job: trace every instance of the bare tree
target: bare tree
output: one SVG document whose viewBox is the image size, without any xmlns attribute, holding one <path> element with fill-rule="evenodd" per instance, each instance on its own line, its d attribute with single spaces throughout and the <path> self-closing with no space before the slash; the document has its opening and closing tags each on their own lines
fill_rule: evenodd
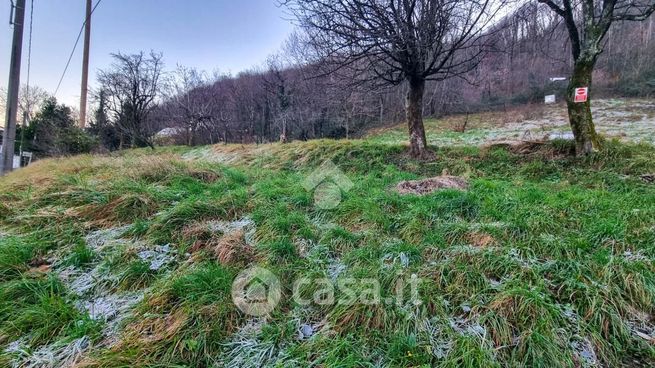
<svg viewBox="0 0 655 368">
<path fill-rule="evenodd" d="M 361 69 L 372 64 L 363 61 L 335 70 L 339 65 L 325 60 L 326 51 L 311 47 L 309 35 L 301 30 L 291 36 L 280 51 L 266 63 L 235 75 L 212 75 L 208 78 L 211 83 L 188 96 L 182 95 L 177 102 L 210 106 L 211 119 L 196 126 L 194 134 L 189 134 L 194 123 L 171 105 L 171 98 L 158 99 L 158 107 L 148 116 L 148 129 L 155 131 L 170 127 L 189 127 L 175 135 L 176 142 L 187 145 L 191 136 L 195 145 L 222 142 L 236 143 L 277 141 L 282 136 L 289 140 L 327 137 L 338 138 L 357 136 L 373 127 L 405 121 L 404 98 L 409 88 L 408 82 L 396 87 L 377 77 L 372 69 Z M 535 0 L 521 2 L 516 11 L 505 11 L 493 25 L 484 29 L 486 43 L 503 52 L 486 53 L 478 67 L 459 78 L 451 78 L 442 81 L 426 80 L 423 99 L 424 117 L 460 113 L 464 114 L 506 108 L 512 105 L 541 102 L 545 93 L 564 96 L 566 86 L 548 82 L 549 77 L 565 75 L 574 70 L 566 27 L 559 16 Z M 655 57 L 654 16 L 647 22 L 620 22 L 613 25 L 606 38 L 606 51 L 599 56 L 594 75 L 594 93 L 615 96 L 655 96 L 655 64 L 650 61 Z M 118 148 L 120 137 L 113 125 L 114 117 L 110 115 L 111 149 Z M 204 109 L 196 106 L 190 109 L 200 111 Z M 385 88 L 377 88 L 382 81 Z"/>
<path fill-rule="evenodd" d="M 290 109 L 292 96 L 287 86 L 288 83 L 284 74 L 284 65 L 278 56 L 275 55 L 268 58 L 267 63 L 269 68 L 268 72 L 265 76 L 265 87 L 269 92 L 275 96 L 277 115 L 276 123 L 280 128 L 280 143 L 286 143 L 289 138 L 288 130 L 291 113 Z"/>
<path fill-rule="evenodd" d="M 503 1 L 487 0 L 473 1 L 449 0 L 287 0 L 282 2 L 299 21 L 300 25 L 308 32 L 311 44 L 318 50 L 322 60 L 332 63 L 335 71 L 348 66 L 360 70 L 359 76 L 396 85 L 406 81 L 409 87 L 406 99 L 406 115 L 409 132 L 411 154 L 416 157 L 425 156 L 427 147 L 422 115 L 424 90 L 426 81 L 438 81 L 457 76 L 463 76 L 477 65 L 486 50 L 486 38 L 483 32 L 495 17 Z"/>
<path fill-rule="evenodd" d="M 196 137 L 198 130 L 211 124 L 214 119 L 214 110 L 218 103 L 215 94 L 215 89 L 211 88 L 211 83 L 206 74 L 193 68 L 186 67 L 178 65 L 176 69 L 171 75 L 166 84 L 166 100 L 164 106 L 166 106 L 169 118 L 173 120 L 176 125 L 184 127 L 186 134 L 186 144 L 191 146 L 196 144 Z"/>
<path fill-rule="evenodd" d="M 655 10 L 655 0 L 537 0 L 546 5 L 563 20 L 567 29 L 570 42 L 574 65 L 567 92 L 567 103 L 570 124 L 575 138 L 577 155 L 585 155 L 589 154 L 599 147 L 599 140 L 592 119 L 590 103 L 590 99 L 583 103 L 575 103 L 574 98 L 575 87 L 591 87 L 592 81 L 592 74 L 598 57 L 603 51 L 603 41 L 613 23 L 617 21 L 638 21 L 647 19 Z"/>
<path fill-rule="evenodd" d="M 155 106 L 160 93 L 163 64 L 162 54 L 151 51 L 147 56 L 144 52 L 129 55 L 120 53 L 112 54 L 114 62 L 109 69 L 99 71 L 98 80 L 101 89 L 106 93 L 107 107 L 113 122 L 121 133 L 121 149 L 124 143 L 124 138 L 128 138 L 130 146 L 149 146 L 153 148 L 152 137 L 154 133 L 147 125 L 149 115 Z"/>
<path fill-rule="evenodd" d="M 36 86 L 32 86 L 22 85 L 19 95 L 19 111 L 21 111 L 21 116 L 25 118 L 29 121 L 33 119 L 35 114 L 38 112 L 47 99 L 51 97 L 49 93 L 40 87 Z"/>
<path fill-rule="evenodd" d="M 22 84 L 19 93 L 18 110 L 19 108 L 19 119 L 26 119 L 30 121 L 48 99 L 52 96 L 41 87 L 32 85 L 28 87 L 26 84 Z M 0 86 L 0 112 L 4 112 L 6 96 L 6 88 Z"/>
</svg>

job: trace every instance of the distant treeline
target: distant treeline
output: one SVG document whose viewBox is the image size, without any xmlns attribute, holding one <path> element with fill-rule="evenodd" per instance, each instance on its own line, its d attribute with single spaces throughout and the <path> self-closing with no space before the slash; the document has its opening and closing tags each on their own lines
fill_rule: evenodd
<svg viewBox="0 0 655 368">
<path fill-rule="evenodd" d="M 91 114 L 91 123 L 85 131 L 75 129 L 76 112 L 59 105 L 37 86 L 21 92 L 20 116 L 26 116 L 35 124 L 19 132 L 17 147 L 35 151 L 42 156 L 59 155 L 96 149 L 105 150 L 171 144 L 257 143 L 320 138 L 344 138 L 358 136 L 370 128 L 404 121 L 407 85 L 376 85 L 365 81 L 368 75 L 354 75 L 348 70 L 328 73 L 306 42 L 302 31 L 292 35 L 278 53 L 270 57 L 264 65 L 233 76 L 217 73 L 213 75 L 181 66 L 169 73 L 163 69 L 163 55 L 157 53 L 115 54 L 113 64 L 100 71 L 95 96 L 95 110 Z M 567 81 L 551 82 L 549 78 L 568 77 L 572 67 L 568 38 L 563 24 L 543 4 L 528 2 L 488 30 L 486 36 L 493 48 L 470 73 L 440 82 L 427 81 L 422 105 L 425 117 L 435 117 L 447 114 L 499 109 L 518 104 L 542 103 L 545 94 L 556 94 L 561 102 Z M 594 73 L 592 96 L 655 96 L 655 19 L 651 17 L 643 22 L 616 22 L 611 27 Z"/>
<path fill-rule="evenodd" d="M 339 138 L 357 135 L 371 127 L 402 121 L 404 117 L 404 98 L 407 90 L 405 85 L 381 87 L 364 83 L 352 84 L 352 80 L 361 80 L 360 76 L 324 75 L 320 65 L 305 63 L 302 35 L 293 35 L 277 56 L 271 58 L 265 67 L 231 76 L 220 76 L 214 80 L 204 80 L 200 87 L 186 91 L 178 89 L 185 96 L 165 97 L 152 114 L 156 128 L 174 127 L 179 130 L 167 130 L 175 143 L 198 144 L 225 142 L 263 142 L 330 137 Z M 564 26 L 538 3 L 528 3 L 515 13 L 508 16 L 489 33 L 496 51 L 487 54 L 475 70 L 464 77 L 427 83 L 423 114 L 430 116 L 503 108 L 511 105 L 542 102 L 545 94 L 558 94 L 561 101 L 567 82 L 550 82 L 550 78 L 568 76 L 572 67 L 568 40 Z M 626 22 L 613 25 L 595 74 L 593 93 L 611 96 L 655 96 L 655 58 L 654 19 L 644 22 L 634 23 Z M 199 112 L 201 119 L 193 119 L 194 111 Z"/>
</svg>

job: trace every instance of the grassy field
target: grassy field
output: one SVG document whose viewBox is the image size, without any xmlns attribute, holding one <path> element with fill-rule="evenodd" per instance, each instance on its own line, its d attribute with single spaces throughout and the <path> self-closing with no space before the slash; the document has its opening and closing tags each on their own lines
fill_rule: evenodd
<svg viewBox="0 0 655 368">
<path fill-rule="evenodd" d="M 438 119 L 426 119 L 425 123 L 426 133 L 429 144 L 440 146 L 459 146 L 482 145 L 502 141 L 538 140 L 563 138 L 572 139 L 565 104 L 561 103 L 550 105 L 535 104 L 516 107 L 510 107 L 505 110 L 466 115 L 453 115 Z M 655 144 L 655 102 L 647 99 L 600 99 L 592 101 L 592 110 L 597 131 L 606 137 L 631 142 Z M 396 144 L 407 141 L 405 124 L 398 124 L 393 126 L 372 131 L 367 139 L 380 143 Z"/>
<path fill-rule="evenodd" d="M 433 161 L 418 161 L 408 158 L 403 145 L 372 140 L 299 142 L 258 146 L 224 146 L 128 151 L 117 155 L 45 160 L 0 179 L 0 365 L 33 366 L 48 361 L 54 366 L 113 367 L 582 367 L 653 366 L 655 362 L 655 186 L 639 176 L 655 172 L 655 147 L 608 141 L 602 152 L 585 159 L 572 158 L 570 142 L 558 141 L 517 151 L 506 147 L 437 148 Z M 379 279 L 382 296 L 391 295 L 395 281 L 410 274 L 420 278 L 419 304 L 299 305 L 290 296 L 294 279 L 306 275 L 325 276 L 335 281 L 347 277 Z M 253 264 L 272 270 L 282 282 L 282 300 L 268 316 L 246 316 L 233 305 L 230 292 L 235 275 Z M 314 204 L 314 194 L 303 187 L 304 180 L 325 160 L 330 160 L 354 183 L 334 209 L 321 209 Z M 424 196 L 400 195 L 392 189 L 400 181 L 441 175 L 444 171 L 469 179 L 468 190 L 443 190 Z M 302 340 L 297 332 L 301 325 L 311 325 L 315 333 Z"/>
</svg>

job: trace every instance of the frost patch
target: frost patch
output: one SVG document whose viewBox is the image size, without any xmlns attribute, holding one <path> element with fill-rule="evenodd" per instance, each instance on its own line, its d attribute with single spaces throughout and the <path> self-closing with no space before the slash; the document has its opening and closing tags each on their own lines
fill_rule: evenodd
<svg viewBox="0 0 655 368">
<path fill-rule="evenodd" d="M 571 136 L 566 108 L 559 105 L 551 105 L 544 109 L 543 115 L 532 119 L 526 118 L 519 113 L 512 118 L 510 122 L 504 123 L 505 118 L 500 121 L 475 127 L 463 133 L 452 133 L 444 134 L 440 130 L 434 131 L 428 122 L 428 144 L 439 146 L 481 145 L 505 142 L 511 142 L 518 143 L 526 140 L 545 139 L 570 139 Z M 624 99 L 617 102 L 612 100 L 594 99 L 592 103 L 592 112 L 596 129 L 600 134 L 625 141 L 655 143 L 655 135 L 653 131 L 655 105 L 650 100 Z M 407 141 L 406 134 L 402 134 L 399 130 L 394 129 L 372 139 L 384 143 L 396 144 L 403 141 Z"/>
<path fill-rule="evenodd" d="M 238 231 L 243 231 L 245 240 L 247 245 L 253 246 L 255 243 L 255 239 L 256 227 L 254 221 L 247 217 L 234 221 L 212 221 L 208 222 L 209 230 L 215 232 L 222 232 L 223 234 L 227 234 L 232 233 Z"/>
<path fill-rule="evenodd" d="M 489 222 L 469 222 L 460 220 L 453 223 L 458 224 L 464 224 L 471 230 L 478 230 L 490 228 L 493 229 L 501 229 L 509 227 L 509 223 L 497 221 Z"/>
<path fill-rule="evenodd" d="M 633 335 L 645 340 L 652 344 L 655 344 L 655 325 L 651 319 L 645 314 L 637 318 L 630 319 L 626 323 Z"/>
<path fill-rule="evenodd" d="M 453 339 L 448 336 L 448 335 L 435 320 L 429 320 L 425 319 L 419 325 L 418 330 L 419 334 L 423 335 L 430 345 L 432 355 L 438 359 L 442 359 L 448 356 L 453 347 L 454 343 Z"/>
<path fill-rule="evenodd" d="M 327 269 L 327 273 L 330 279 L 334 282 L 336 282 L 336 281 L 341 274 L 347 270 L 347 267 L 341 260 L 337 259 L 331 259 L 328 265 Z"/>
<path fill-rule="evenodd" d="M 574 136 L 572 132 L 563 132 L 559 131 L 561 132 L 553 132 L 548 134 L 547 137 L 548 140 L 558 139 L 569 140 L 573 140 Z"/>
<path fill-rule="evenodd" d="M 575 355 L 582 367 L 601 367 L 595 352 L 593 346 L 589 340 L 585 338 L 586 339 L 582 339 L 571 341 L 570 345 L 573 350 Z"/>
<path fill-rule="evenodd" d="M 535 266 L 539 266 L 541 267 L 551 265 L 555 262 L 552 260 L 540 260 L 536 258 L 532 257 L 524 257 L 520 254 L 519 250 L 515 248 L 511 248 L 509 251 L 508 256 L 514 261 L 524 268 L 531 268 Z"/>
<path fill-rule="evenodd" d="M 98 265 L 90 270 L 84 270 L 69 266 L 58 270 L 57 273 L 59 277 L 75 295 L 82 297 L 93 293 L 94 290 L 99 289 L 117 282 L 117 279 L 113 276 L 108 274 L 101 266 Z"/>
<path fill-rule="evenodd" d="M 468 245 L 461 245 L 449 247 L 447 251 L 453 255 L 464 254 L 470 255 L 483 253 L 484 249 L 483 248 L 477 247 L 470 245 L 466 244 Z M 485 248 L 488 249 L 490 248 Z"/>
<path fill-rule="evenodd" d="M 154 249 L 147 250 L 143 250 L 137 253 L 137 256 L 143 261 L 149 264 L 149 270 L 157 271 L 163 267 L 167 265 L 171 264 L 175 261 L 176 251 L 170 247 L 171 246 L 167 244 L 165 245 L 156 246 Z"/>
<path fill-rule="evenodd" d="M 409 258 L 406 253 L 402 252 L 396 254 L 387 253 L 383 256 L 381 261 L 383 267 L 387 268 L 391 268 L 398 264 L 402 268 L 407 268 L 410 262 Z"/>
<path fill-rule="evenodd" d="M 597 357 L 593 346 L 588 338 L 581 336 L 580 326 L 581 318 L 572 307 L 572 306 L 568 304 L 564 305 L 560 304 L 556 304 L 557 308 L 570 325 L 573 335 L 569 343 L 570 348 L 573 350 L 574 357 L 581 367 L 601 367 Z"/>
<path fill-rule="evenodd" d="M 87 235 L 85 244 L 101 256 L 94 263 L 84 268 L 62 265 L 63 256 L 53 261 L 53 271 L 77 298 L 75 306 L 79 310 L 89 314 L 90 318 L 105 323 L 102 333 L 104 346 L 111 346 L 118 336 L 120 323 L 130 315 L 132 308 L 143 299 L 145 291 L 115 292 L 115 287 L 118 282 L 118 277 L 112 274 L 103 261 L 128 245 L 134 245 L 140 260 L 150 263 L 150 270 L 157 270 L 174 262 L 176 252 L 169 245 L 157 246 L 152 249 L 145 249 L 145 244 L 119 238 L 128 230 L 130 225 L 116 228 L 95 231 Z M 65 367 L 74 365 L 83 353 L 90 348 L 90 339 L 85 337 L 64 343 L 60 341 L 34 349 L 26 345 L 27 336 L 9 345 L 7 351 L 18 355 L 12 364 L 16 367 Z"/>
<path fill-rule="evenodd" d="M 503 280 L 495 279 L 497 278 L 488 277 L 487 280 L 489 284 L 492 289 L 501 289 L 501 288 L 503 284 Z"/>
<path fill-rule="evenodd" d="M 628 261 L 631 262 L 645 262 L 649 260 L 647 256 L 643 254 L 642 250 L 639 250 L 635 252 L 631 251 L 625 251 L 623 254 L 623 258 Z"/>
<path fill-rule="evenodd" d="M 457 333 L 461 335 L 478 337 L 484 339 L 486 335 L 486 328 L 478 323 L 466 318 L 460 317 L 457 317 L 449 319 L 449 324 L 452 329 Z"/>
<path fill-rule="evenodd" d="M 325 245 L 316 243 L 310 240 L 302 239 L 295 242 L 299 247 L 299 252 L 303 258 L 306 258 L 312 261 L 321 267 L 325 267 L 327 276 L 334 282 L 347 270 L 347 265 L 342 262 L 339 258 L 334 256 Z"/>
<path fill-rule="evenodd" d="M 29 340 L 29 336 L 24 336 L 8 344 L 4 351 L 6 353 L 21 353 L 24 351 L 23 350 L 27 349 L 27 341 Z"/>
<path fill-rule="evenodd" d="M 563 305 L 557 304 L 558 309 L 559 309 L 561 314 L 565 317 L 572 326 L 577 333 L 579 329 L 580 317 L 572 308 L 571 305 Z"/>
<path fill-rule="evenodd" d="M 128 316 L 130 311 L 136 304 L 142 300 L 144 296 L 142 292 L 127 292 L 125 293 L 109 294 L 86 301 L 81 301 L 76 305 L 78 309 L 86 311 L 92 319 L 105 322 L 106 326 L 103 331 L 103 335 L 110 336 L 115 332 L 122 321 Z"/>
<path fill-rule="evenodd" d="M 72 367 L 90 347 L 90 339 L 86 336 L 67 343 L 57 342 L 43 346 L 36 350 L 29 352 L 27 347 L 23 346 L 21 340 L 11 343 L 9 347 L 4 352 L 19 354 L 19 357 L 12 362 L 12 367 L 19 368 L 49 368 Z"/>
<path fill-rule="evenodd" d="M 124 244 L 128 241 L 121 239 L 119 239 L 124 233 L 130 229 L 131 225 L 122 226 L 114 228 L 98 230 L 91 233 L 87 235 L 85 239 L 87 246 L 95 251 L 99 252 L 104 250 L 112 245 L 120 244 Z"/>
<path fill-rule="evenodd" d="M 117 334 L 120 323 L 129 315 L 132 308 L 143 299 L 144 291 L 126 292 L 112 292 L 118 280 L 117 276 L 111 274 L 101 260 L 107 257 L 120 246 L 128 244 L 129 240 L 119 239 L 131 226 L 126 226 L 92 232 L 86 238 L 87 246 L 93 249 L 102 256 L 93 264 L 91 269 L 80 269 L 70 266 L 58 269 L 57 273 L 62 282 L 67 285 L 70 290 L 80 298 L 75 305 L 79 310 L 88 313 L 92 319 L 103 322 L 107 325 L 103 330 L 103 336 L 109 340 Z M 137 252 L 137 256 L 144 262 L 150 262 L 150 270 L 156 270 L 173 262 L 175 253 L 168 245 L 158 246 L 153 249 L 145 249 Z M 145 245 L 137 244 L 140 248 Z"/>
<path fill-rule="evenodd" d="M 233 334 L 229 342 L 224 344 L 225 352 L 214 365 L 214 367 L 231 367 L 246 368 L 253 367 L 276 366 L 279 362 L 280 366 L 286 366 L 281 363 L 287 361 L 288 355 L 275 341 L 264 341 L 259 338 L 262 328 L 267 322 L 263 319 L 255 319 L 247 322 L 240 330 Z"/>
</svg>

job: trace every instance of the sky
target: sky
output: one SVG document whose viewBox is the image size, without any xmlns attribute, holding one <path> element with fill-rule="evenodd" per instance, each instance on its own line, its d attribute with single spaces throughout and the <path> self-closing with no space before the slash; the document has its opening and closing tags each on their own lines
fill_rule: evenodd
<svg viewBox="0 0 655 368">
<path fill-rule="evenodd" d="M 176 63 L 210 72 L 217 70 L 234 74 L 252 67 L 262 65 L 269 55 L 277 51 L 294 28 L 283 10 L 277 7 L 274 0 L 101 0 L 92 17 L 89 77 L 90 89 L 95 86 L 97 70 L 111 65 L 111 52 L 135 53 L 141 50 L 162 52 L 167 69 L 175 69 Z M 34 0 L 30 85 L 39 85 L 50 93 L 54 93 L 83 22 L 85 11 L 85 0 Z M 83 35 L 77 47 L 57 95 L 58 101 L 74 106 L 79 104 Z M 8 81 L 9 62 L 13 29 L 9 24 L 10 0 L 0 0 L 0 83 L 5 89 Z M 21 83 L 26 82 L 30 4 L 31 0 L 27 0 L 28 8 L 26 12 Z"/>
</svg>

